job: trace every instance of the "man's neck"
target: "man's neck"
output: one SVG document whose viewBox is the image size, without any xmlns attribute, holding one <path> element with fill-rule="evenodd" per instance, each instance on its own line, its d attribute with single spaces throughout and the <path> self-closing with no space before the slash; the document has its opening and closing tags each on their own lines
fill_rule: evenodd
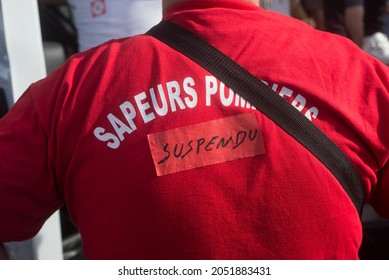
<svg viewBox="0 0 389 280">
<path fill-rule="evenodd" d="M 177 3 L 182 2 L 189 1 L 187 0 L 164 0 L 162 1 L 163 5 L 163 8 L 164 10 L 168 8 L 170 6 Z M 240 1 L 249 3 L 259 6 L 259 0 L 240 0 Z M 201 0 L 196 0 L 199 1 L 203 1 Z"/>
</svg>

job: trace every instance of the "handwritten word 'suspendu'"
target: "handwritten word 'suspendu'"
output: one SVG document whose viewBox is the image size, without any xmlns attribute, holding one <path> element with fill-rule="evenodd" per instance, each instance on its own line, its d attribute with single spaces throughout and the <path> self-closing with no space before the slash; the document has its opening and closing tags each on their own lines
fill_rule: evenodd
<svg viewBox="0 0 389 280">
<path fill-rule="evenodd" d="M 157 175 L 161 176 L 185 170 L 197 168 L 238 159 L 259 155 L 264 153 L 263 141 L 256 116 L 255 114 L 248 113 L 246 114 L 236 115 L 211 121 L 148 135 L 148 139 Z"/>
</svg>

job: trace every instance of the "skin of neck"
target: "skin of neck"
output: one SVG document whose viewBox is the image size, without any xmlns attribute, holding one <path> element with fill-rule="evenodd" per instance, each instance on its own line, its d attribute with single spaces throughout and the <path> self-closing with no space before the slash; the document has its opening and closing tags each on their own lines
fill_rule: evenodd
<svg viewBox="0 0 389 280">
<path fill-rule="evenodd" d="M 185 2 L 189 0 L 162 0 L 163 9 L 165 10 L 166 9 L 170 6 L 177 3 L 181 2 Z M 250 3 L 259 6 L 259 0 L 241 0 L 239 1 Z M 203 1 L 201 0 L 196 0 L 199 1 Z"/>
</svg>

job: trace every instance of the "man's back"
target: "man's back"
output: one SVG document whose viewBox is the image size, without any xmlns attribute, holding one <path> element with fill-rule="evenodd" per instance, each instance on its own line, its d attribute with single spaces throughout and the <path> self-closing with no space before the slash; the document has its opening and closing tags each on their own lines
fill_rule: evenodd
<svg viewBox="0 0 389 280">
<path fill-rule="evenodd" d="M 19 196 L 18 202 L 10 201 L 0 206 L 1 213 L 12 206 L 26 211 L 13 216 L 0 214 L 0 221 L 10 223 L 10 233 L 0 232 L 0 241 L 5 241 L 16 232 L 23 232 L 19 238 L 26 238 L 26 224 L 37 230 L 44 218 L 64 201 L 83 238 L 85 258 L 123 259 L 357 259 L 362 232 L 358 214 L 348 196 L 330 172 L 312 155 L 290 136 L 228 89 L 208 72 L 185 57 L 154 39 L 145 35 L 110 43 L 89 52 L 79 54 L 46 80 L 32 86 L 18 107 L 18 114 L 10 115 L 0 124 L 0 131 L 17 115 L 20 119 L 16 129 L 19 140 L 5 141 L 6 135 L 0 134 L 2 154 L 11 149 L 20 151 L 14 157 L 23 176 L 0 178 L 0 187 L 9 184 L 21 189 L 28 188 L 28 196 Z M 365 184 L 368 199 L 377 182 L 376 171 L 387 164 L 389 140 L 379 123 L 389 119 L 388 113 L 381 106 L 388 106 L 388 91 L 376 75 L 377 69 L 382 80 L 386 80 L 388 73 L 351 44 L 342 42 L 338 50 L 330 49 L 334 40 L 344 40 L 319 33 L 297 21 L 261 10 L 256 6 L 230 1 L 190 1 L 176 5 L 166 13 L 165 18 L 190 29 L 210 42 L 268 84 L 325 132 L 353 161 Z M 47 142 L 49 148 L 38 150 L 23 144 L 28 134 L 38 143 Z M 388 187 L 387 170 L 379 180 L 381 187 Z M 355 62 L 352 76 L 348 73 L 351 62 Z M 22 112 L 20 108 L 32 106 L 34 110 Z M 243 143 L 250 152 L 242 151 Z M 357 54 L 360 61 L 350 59 Z M 363 79 L 371 81 L 368 88 Z M 4 163 L 0 161 L 1 170 L 5 170 Z M 7 193 L 15 192 L 4 188 Z"/>
</svg>

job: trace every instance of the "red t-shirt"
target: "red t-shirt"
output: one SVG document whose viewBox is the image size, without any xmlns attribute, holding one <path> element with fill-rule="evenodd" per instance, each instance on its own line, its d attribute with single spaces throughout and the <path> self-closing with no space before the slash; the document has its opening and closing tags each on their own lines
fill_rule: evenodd
<svg viewBox="0 0 389 280">
<path fill-rule="evenodd" d="M 151 37 L 144 35 L 110 42 L 89 51 L 75 55 L 61 68 L 47 78 L 32 85 L 7 115 L 0 122 L 0 241 L 18 240 L 32 237 L 40 228 L 48 216 L 64 203 L 82 236 L 84 256 L 89 259 L 357 259 L 362 236 L 360 218 L 350 199 L 332 174 L 309 152 L 271 121 L 242 100 L 208 72 L 187 58 Z M 389 190 L 388 150 L 389 136 L 386 127 L 389 122 L 389 72 L 384 65 L 361 51 L 347 39 L 316 31 L 304 23 L 236 0 L 214 1 L 183 2 L 166 11 L 164 17 L 197 33 L 268 84 L 326 133 L 353 161 L 365 185 L 366 197 L 381 214 L 388 216 Z"/>
</svg>

